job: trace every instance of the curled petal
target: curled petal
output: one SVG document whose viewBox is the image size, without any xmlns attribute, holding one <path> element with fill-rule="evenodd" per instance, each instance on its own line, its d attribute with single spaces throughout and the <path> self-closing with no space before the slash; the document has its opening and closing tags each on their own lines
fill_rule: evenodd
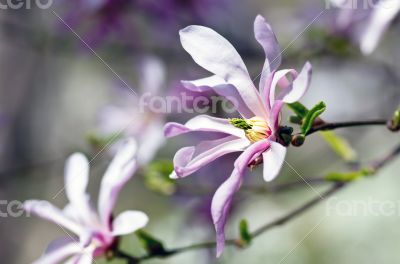
<svg viewBox="0 0 400 264">
<path fill-rule="evenodd" d="M 115 237 L 116 236 L 126 235 L 136 231 L 139 229 L 143 228 L 148 222 L 148 217 L 145 213 L 138 211 L 126 211 L 117 216 L 114 220 L 112 226 L 112 233 Z"/>
<path fill-rule="evenodd" d="M 304 66 L 302 70 L 297 77 L 293 82 L 291 86 L 287 86 L 286 90 L 283 90 L 281 95 L 276 99 L 280 100 L 280 98 L 283 102 L 288 103 L 293 103 L 301 99 L 301 98 L 306 92 L 310 85 L 311 81 L 312 71 L 312 67 L 311 65 L 308 61 Z"/>
<path fill-rule="evenodd" d="M 227 119 L 217 118 L 205 115 L 200 115 L 191 119 L 183 125 L 181 124 L 170 122 L 172 123 L 167 123 L 164 127 L 164 133 L 166 137 L 172 137 L 176 136 L 190 132 L 200 131 L 201 132 L 212 132 L 223 133 L 231 135 L 238 137 L 243 137 L 244 139 L 244 134 L 242 130 L 231 125 Z"/>
<path fill-rule="evenodd" d="M 114 207 L 120 191 L 124 185 L 133 175 L 137 167 L 137 163 L 135 158 L 137 150 L 137 144 L 133 139 L 129 139 L 118 152 L 107 170 L 102 180 L 100 190 L 98 205 L 99 214 L 103 224 L 108 227 L 110 223 L 111 214 Z"/>
<path fill-rule="evenodd" d="M 217 239 L 217 258 L 221 255 L 224 248 L 225 242 L 225 234 L 224 230 L 227 218 L 232 201 L 234 193 L 240 188 L 245 170 L 250 162 L 256 158 L 269 147 L 269 140 L 263 140 L 253 144 L 244 151 L 238 158 L 235 162 L 233 171 L 231 175 L 218 189 L 214 195 L 213 200 L 212 198 L 211 212 L 216 231 Z"/>
<path fill-rule="evenodd" d="M 197 64 L 221 78 L 227 83 L 232 84 L 237 90 L 249 109 L 251 109 L 254 114 L 265 118 L 266 114 L 262 106 L 262 102 L 257 90 L 254 86 L 244 63 L 240 56 L 232 45 L 223 37 L 213 30 L 209 28 L 201 26 L 190 26 L 180 31 L 180 37 L 183 48 L 189 53 Z"/>
<path fill-rule="evenodd" d="M 271 141 L 270 143 L 270 147 L 267 151 L 262 154 L 263 158 L 263 174 L 264 180 L 268 182 L 274 180 L 278 175 L 283 165 L 286 154 L 287 148 L 278 143 Z"/>
<path fill-rule="evenodd" d="M 233 136 L 229 136 L 224 138 L 216 140 L 204 141 L 195 147 L 186 147 L 179 150 L 176 154 L 174 158 L 174 172 L 172 178 L 178 178 L 185 177 L 193 173 L 202 167 L 222 156 L 230 153 L 242 151 L 248 146 L 250 142 L 246 139 L 238 138 Z"/>
<path fill-rule="evenodd" d="M 43 219 L 47 220 L 65 228 L 73 232 L 78 235 L 82 234 L 82 226 L 72 220 L 68 217 L 59 209 L 53 206 L 53 205 L 46 201 L 33 200 L 29 200 L 24 203 L 24 208 L 26 212 L 31 213 Z"/>
<path fill-rule="evenodd" d="M 266 83 L 266 79 L 269 74 L 274 71 L 278 69 L 278 68 L 281 63 L 281 51 L 276 37 L 270 26 L 266 21 L 265 18 L 258 14 L 254 22 L 254 29 L 255 37 L 259 44 L 263 47 L 266 57 L 262 72 L 261 71 L 260 86 L 259 85 L 261 91 Z"/>
</svg>

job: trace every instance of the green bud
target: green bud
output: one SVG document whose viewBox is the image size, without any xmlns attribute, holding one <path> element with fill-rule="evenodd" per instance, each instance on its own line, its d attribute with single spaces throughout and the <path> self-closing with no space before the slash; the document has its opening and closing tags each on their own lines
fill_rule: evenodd
<svg viewBox="0 0 400 264">
<path fill-rule="evenodd" d="M 245 246 L 251 243 L 252 238 L 251 234 L 248 229 L 248 224 L 246 220 L 244 219 L 242 220 L 241 220 L 239 225 L 240 237 L 240 242 L 241 246 Z"/>
<path fill-rule="evenodd" d="M 395 132 L 400 131 L 400 108 L 397 110 L 396 110 L 394 114 L 392 119 L 388 121 L 388 123 L 387 125 L 390 130 Z"/>
</svg>

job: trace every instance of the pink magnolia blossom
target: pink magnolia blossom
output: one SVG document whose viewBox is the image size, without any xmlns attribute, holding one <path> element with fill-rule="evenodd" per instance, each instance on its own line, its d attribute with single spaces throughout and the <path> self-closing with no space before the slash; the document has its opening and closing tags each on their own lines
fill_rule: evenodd
<svg viewBox="0 0 400 264">
<path fill-rule="evenodd" d="M 293 103 L 300 99 L 309 87 L 311 76 L 311 65 L 307 62 L 299 74 L 293 69 L 277 70 L 281 61 L 281 52 L 274 34 L 270 26 L 260 14 L 255 20 L 254 25 L 255 38 L 265 51 L 266 57 L 264 66 L 260 75 L 259 89 L 256 88 L 241 57 L 231 44 L 223 37 L 211 29 L 203 26 L 190 26 L 180 31 L 180 36 L 183 47 L 192 57 L 195 62 L 215 75 L 203 79 L 183 82 L 188 89 L 200 91 L 210 89 L 234 102 L 241 119 L 225 119 L 202 115 L 195 117 L 184 124 L 172 123 L 167 123 L 164 129 L 166 137 L 172 137 L 190 132 L 201 132 L 220 136 L 215 140 L 204 141 L 196 146 L 184 147 L 177 152 L 174 158 L 174 171 L 171 178 L 181 178 L 190 175 L 209 163 L 226 154 L 236 152 L 244 152 L 235 160 L 232 174 L 217 190 L 212 201 L 211 212 L 217 235 L 217 256 L 220 256 L 224 248 L 225 238 L 224 229 L 234 193 L 240 188 L 245 171 L 249 165 L 262 159 L 264 166 L 263 174 L 266 181 L 271 181 L 277 176 L 284 162 L 286 147 L 277 142 L 277 133 L 280 121 L 280 113 L 284 103 Z"/>
<path fill-rule="evenodd" d="M 126 182 L 131 178 L 137 167 L 137 162 L 135 157 L 137 148 L 135 141 L 129 140 L 117 154 L 111 163 L 102 179 L 98 203 L 98 212 L 95 211 L 89 202 L 89 196 L 86 192 L 89 176 L 89 163 L 85 156 L 79 153 L 74 154 L 66 161 L 65 176 L 65 191 L 70 202 L 62 211 L 46 201 L 30 200 L 23 203 L 26 211 L 56 224 L 66 230 L 74 233 L 76 237 L 69 236 L 53 241 L 48 247 L 43 256 L 34 263 L 39 264 L 50 264 L 63 263 L 68 259 L 66 263 L 81 264 L 92 263 L 93 258 L 101 256 L 117 244 L 119 236 L 129 234 L 145 226 L 149 219 L 142 211 L 125 211 L 113 219 L 112 213 L 120 191 Z"/>
</svg>

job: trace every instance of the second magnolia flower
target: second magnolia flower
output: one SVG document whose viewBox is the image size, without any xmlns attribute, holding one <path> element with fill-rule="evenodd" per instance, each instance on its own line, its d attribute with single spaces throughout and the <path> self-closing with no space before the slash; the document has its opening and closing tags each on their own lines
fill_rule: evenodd
<svg viewBox="0 0 400 264">
<path fill-rule="evenodd" d="M 172 137 L 191 132 L 202 132 L 213 136 L 217 139 L 200 142 L 197 146 L 184 147 L 177 152 L 174 158 L 174 171 L 171 178 L 181 178 L 190 175 L 209 163 L 226 154 L 236 152 L 243 152 L 234 163 L 233 170 L 230 177 L 219 187 L 214 196 L 211 207 L 211 212 L 217 235 L 217 256 L 221 255 L 224 248 L 225 240 L 224 229 L 234 193 L 240 188 L 246 168 L 256 160 L 263 160 L 264 168 L 263 173 L 265 181 L 272 181 L 278 174 L 283 164 L 286 153 L 286 147 L 277 142 L 277 134 L 280 122 L 280 113 L 284 103 L 293 103 L 297 101 L 303 96 L 310 84 L 312 68 L 308 61 L 300 73 L 293 69 L 277 70 L 281 62 L 281 52 L 275 36 L 270 26 L 260 14 L 255 20 L 254 25 L 255 38 L 265 51 L 266 59 L 260 77 L 259 89 L 256 88 L 241 57 L 235 49 L 226 39 L 210 28 L 199 26 L 190 26 L 180 31 L 180 35 L 182 46 L 192 57 L 197 64 L 214 74 L 210 77 L 193 81 L 182 81 L 186 88 L 193 91 L 202 91 L 211 90 L 233 101 L 241 118 L 231 119 L 217 118 L 205 115 L 200 115 L 190 120 L 186 124 L 168 123 L 164 128 L 166 137 Z"/>
</svg>

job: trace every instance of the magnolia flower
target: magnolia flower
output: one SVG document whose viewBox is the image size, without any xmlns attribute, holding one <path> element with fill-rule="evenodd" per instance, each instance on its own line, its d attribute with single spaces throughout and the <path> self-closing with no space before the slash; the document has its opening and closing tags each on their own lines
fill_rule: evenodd
<svg viewBox="0 0 400 264">
<path fill-rule="evenodd" d="M 121 102 L 120 106 L 111 105 L 107 106 L 100 112 L 99 119 L 99 134 L 107 136 L 123 131 L 122 137 L 133 137 L 139 142 L 138 151 L 138 161 L 141 166 L 151 161 L 159 149 L 165 142 L 165 138 L 163 134 L 163 127 L 165 123 L 165 114 L 153 111 L 146 100 L 151 99 L 151 96 L 156 96 L 162 93 L 162 89 L 166 84 L 166 73 L 164 64 L 155 57 L 146 57 L 140 65 L 140 83 L 138 87 L 138 91 L 147 92 L 139 98 L 129 90 L 123 91 L 121 98 Z M 115 149 L 121 144 L 122 140 L 118 140 L 110 149 L 111 153 L 115 153 Z"/>
<path fill-rule="evenodd" d="M 199 80 L 182 82 L 188 89 L 200 91 L 210 89 L 234 102 L 240 117 L 233 119 L 225 119 L 202 115 L 193 118 L 183 125 L 176 123 L 167 123 L 164 129 L 166 137 L 172 137 L 190 132 L 201 132 L 220 137 L 216 140 L 204 141 L 196 146 L 184 147 L 177 152 L 174 158 L 174 171 L 171 178 L 183 178 L 195 172 L 209 163 L 226 154 L 236 152 L 244 152 L 235 160 L 232 174 L 217 190 L 212 200 L 211 212 L 217 235 L 217 256 L 221 255 L 225 241 L 224 229 L 234 193 L 239 189 L 243 180 L 243 176 L 248 166 L 263 160 L 264 166 L 263 174 L 266 181 L 271 181 L 277 176 L 283 164 L 287 148 L 277 142 L 277 134 L 279 127 L 279 116 L 284 103 L 292 103 L 300 99 L 306 91 L 310 83 L 311 75 L 311 65 L 306 63 L 299 75 L 294 69 L 277 70 L 281 60 L 281 52 L 274 34 L 264 18 L 260 15 L 255 18 L 254 27 L 255 38 L 265 51 L 266 56 L 265 63 L 260 76 L 259 90 L 257 90 L 240 56 L 231 44 L 223 37 L 211 29 L 203 26 L 190 26 L 180 31 L 180 35 L 182 46 L 200 66 L 214 74 L 213 76 Z"/>
<path fill-rule="evenodd" d="M 46 201 L 31 200 L 24 202 L 24 210 L 56 224 L 66 230 L 73 232 L 77 237 L 69 236 L 53 241 L 48 247 L 44 254 L 35 264 L 50 264 L 63 263 L 67 259 L 67 263 L 81 264 L 92 263 L 93 258 L 101 256 L 116 245 L 119 236 L 126 235 L 144 227 L 148 221 L 148 217 L 141 211 L 125 211 L 113 219 L 112 212 L 117 200 L 118 195 L 123 186 L 131 177 L 136 170 L 137 164 L 135 157 L 136 151 L 136 143 L 130 139 L 118 153 L 109 166 L 102 180 L 98 203 L 98 213 L 96 213 L 90 203 L 86 188 L 88 184 L 89 170 L 89 163 L 85 156 L 79 153 L 73 155 L 66 161 L 65 176 L 65 191 L 70 202 L 62 211 Z"/>
<path fill-rule="evenodd" d="M 367 55 L 371 54 L 376 48 L 384 33 L 399 13 L 400 11 L 400 1 L 396 0 L 376 0 L 365 2 L 367 1 L 355 0 L 329 0 L 334 5 L 340 9 L 335 21 L 335 29 L 343 33 L 348 34 L 350 38 L 359 43 L 361 51 Z"/>
</svg>

